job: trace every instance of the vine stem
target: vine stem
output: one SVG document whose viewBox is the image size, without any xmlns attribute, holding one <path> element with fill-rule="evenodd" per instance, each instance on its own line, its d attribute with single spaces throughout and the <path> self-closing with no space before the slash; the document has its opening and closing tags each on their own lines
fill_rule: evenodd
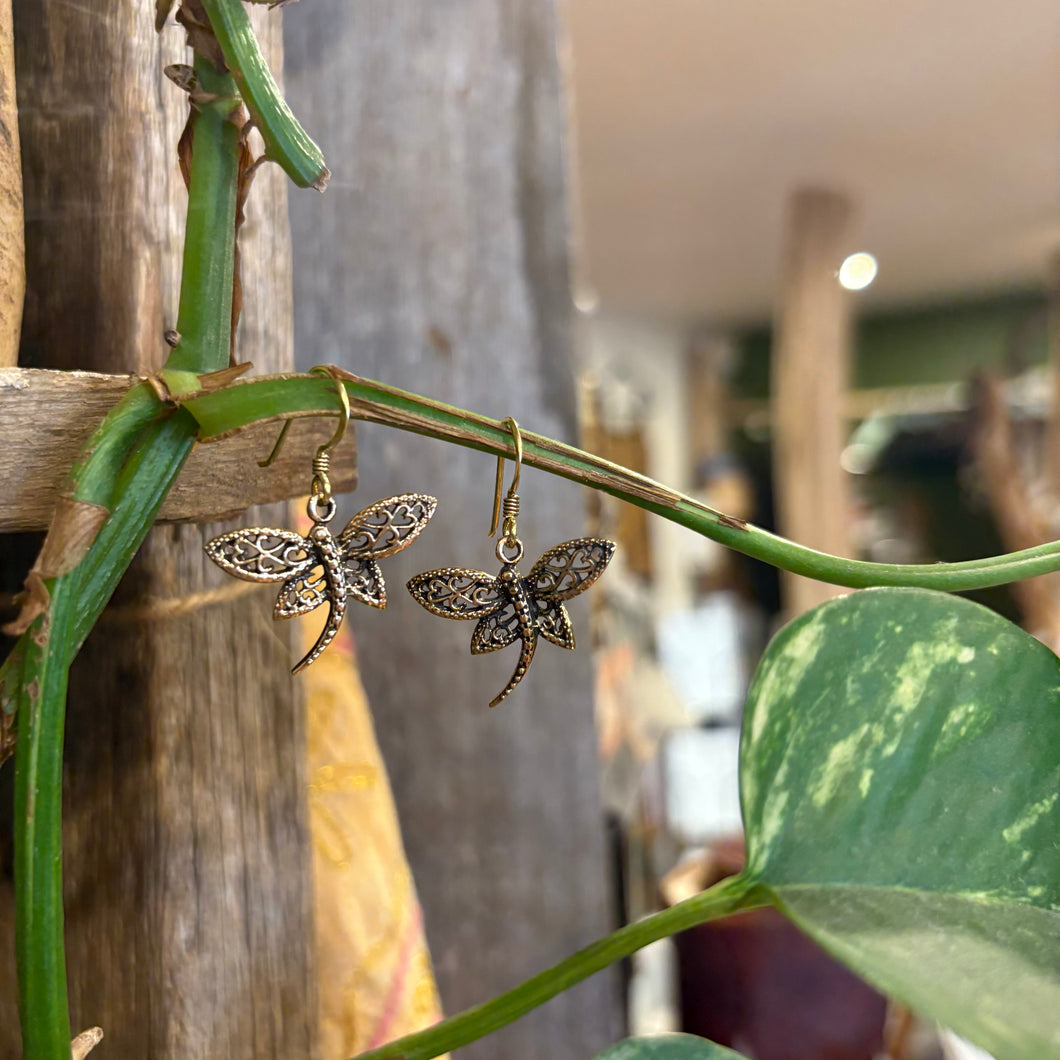
<svg viewBox="0 0 1060 1060">
<path fill-rule="evenodd" d="M 243 5 L 225 0 L 202 0 L 226 62 L 236 81 L 242 98 L 265 142 L 267 158 L 278 163 L 296 185 L 324 191 L 330 175 L 321 151 L 299 124 L 284 100 L 262 54 Z"/>
<path fill-rule="evenodd" d="M 688 528 L 733 549 L 787 571 L 850 588 L 917 587 L 958 593 L 1060 570 L 1060 541 L 1005 555 L 967 562 L 928 564 L 884 564 L 837 557 L 802 546 L 720 512 L 644 476 L 563 443 L 523 430 L 523 463 L 603 491 Z M 510 432 L 502 422 L 334 369 L 348 391 L 353 417 L 440 439 L 494 455 L 514 456 Z M 183 406 L 200 423 L 200 441 L 212 441 L 259 421 L 339 414 L 332 382 L 315 375 L 282 375 L 255 379 L 191 398 Z"/>
<path fill-rule="evenodd" d="M 80 565 L 45 582 L 50 595 L 47 610 L 34 621 L 15 650 L 22 663 L 17 701 L 15 816 L 16 958 L 20 998 L 19 1011 L 25 1060 L 69 1060 L 71 1052 L 63 925 L 61 821 L 63 744 L 68 670 L 81 644 L 156 515 L 161 501 L 192 447 L 196 424 L 185 412 L 160 418 L 162 405 L 143 384 L 132 389 L 104 421 L 73 470 L 70 493 L 74 499 L 98 506 L 107 517 Z M 195 69 L 201 86 L 219 99 L 201 107 L 195 123 L 178 329 L 183 337 L 167 361 L 167 368 L 205 373 L 221 369 L 229 359 L 239 131 L 228 118 L 236 88 L 232 79 L 198 56 Z"/>
<path fill-rule="evenodd" d="M 584 948 L 556 965 L 492 1000 L 464 1011 L 427 1029 L 358 1055 L 358 1060 L 428 1060 L 479 1039 L 512 1022 L 574 985 L 649 944 L 692 927 L 736 912 L 770 904 L 768 891 L 744 876 L 724 880 L 712 887 L 663 911 L 626 926 Z"/>
</svg>

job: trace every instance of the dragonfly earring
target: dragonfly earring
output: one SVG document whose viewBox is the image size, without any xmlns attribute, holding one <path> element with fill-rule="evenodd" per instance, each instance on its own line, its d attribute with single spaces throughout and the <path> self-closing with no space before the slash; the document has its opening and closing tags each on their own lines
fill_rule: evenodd
<svg viewBox="0 0 1060 1060">
<path fill-rule="evenodd" d="M 327 621 L 315 644 L 291 672 L 298 673 L 314 662 L 335 638 L 341 626 L 350 597 L 377 609 L 386 607 L 386 587 L 377 561 L 405 549 L 423 531 L 438 505 L 434 497 L 416 493 L 400 495 L 374 503 L 356 515 L 336 538 L 327 527 L 338 509 L 329 480 L 330 451 L 344 436 L 351 412 L 344 384 L 327 368 L 313 368 L 314 372 L 331 375 L 341 402 L 340 423 L 332 439 L 319 448 L 313 461 L 313 475 L 307 511 L 313 525 L 305 536 L 293 530 L 254 527 L 231 531 L 207 542 L 205 553 L 226 572 L 243 580 L 265 583 L 282 583 L 273 613 L 276 620 L 311 612 L 326 602 L 330 605 Z M 287 421 L 265 466 L 277 457 L 291 421 Z"/>
<path fill-rule="evenodd" d="M 503 566 L 497 576 L 466 568 L 445 568 L 421 573 L 410 580 L 407 587 L 414 598 L 431 613 L 450 619 L 478 619 L 471 641 L 472 655 L 488 653 L 520 641 L 520 655 L 510 681 L 489 704 L 494 708 L 518 686 L 533 660 L 539 636 L 569 651 L 575 647 L 574 631 L 563 602 L 587 590 L 600 576 L 613 556 L 616 545 L 611 541 L 594 538 L 581 538 L 565 542 L 546 551 L 524 579 L 516 567 L 525 552 L 515 527 L 519 509 L 518 487 L 522 458 L 522 439 L 517 423 L 511 418 L 504 421 L 513 435 L 515 467 L 512 483 L 503 501 L 503 527 L 494 552 Z M 503 485 L 504 456 L 498 458 L 491 537 L 497 532 Z"/>
</svg>

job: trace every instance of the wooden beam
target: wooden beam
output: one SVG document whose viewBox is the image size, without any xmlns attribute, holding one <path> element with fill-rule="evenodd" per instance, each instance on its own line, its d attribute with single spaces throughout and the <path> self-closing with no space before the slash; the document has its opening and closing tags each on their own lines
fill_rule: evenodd
<svg viewBox="0 0 1060 1060">
<path fill-rule="evenodd" d="M 550 436 L 573 441 L 575 402 L 572 373 L 560 8 L 554 0 L 409 0 L 405 2 L 317 0 L 294 9 L 287 27 L 290 105 L 327 148 L 336 177 L 323 200 L 305 193 L 291 197 L 299 368 L 327 359 L 351 371 L 518 423 Z M 571 602 L 578 651 L 544 651 L 513 699 L 491 712 L 486 705 L 514 666 L 507 651 L 471 658 L 467 623 L 441 622 L 396 591 L 388 609 L 357 625 L 357 647 L 421 902 L 444 1009 L 452 1013 L 536 972 L 607 929 L 612 913 L 596 759 L 589 604 L 603 589 Z M 397 586 L 418 571 L 454 563 L 497 570 L 487 533 L 494 459 L 401 432 L 370 429 L 361 434 L 361 493 L 372 498 L 407 489 L 430 489 L 444 506 L 415 547 L 387 560 L 387 584 Z M 548 1008 L 456 1053 L 460 1060 L 584 1060 L 620 1035 L 617 979 L 605 973 L 550 1001 Z M 548 546 L 584 533 L 584 489 L 523 469 L 519 528 L 530 565 Z"/>
<path fill-rule="evenodd" d="M 76 1030 L 100 1025 L 110 1055 L 170 1060 L 307 1060 L 318 1056 L 304 717 L 298 685 L 290 676 L 290 624 L 272 622 L 273 593 L 228 594 L 235 583 L 204 554 L 203 541 L 225 527 L 181 525 L 153 528 L 114 595 L 114 607 L 86 642 L 70 673 L 64 762 L 63 867 L 70 1016 Z M 184 32 L 171 24 L 156 34 L 153 5 L 137 0 L 111 0 L 105 5 L 49 0 L 14 0 L 26 211 L 27 295 L 20 353 L 21 366 L 147 374 L 159 368 L 166 353 L 164 331 L 175 326 L 186 197 L 175 149 L 188 115 L 188 98 L 165 81 L 163 66 L 188 60 Z M 264 372 L 289 371 L 293 361 L 291 279 L 286 176 L 269 164 L 255 177 L 241 238 L 243 306 L 236 355 Z M 0 1058 L 19 1056 L 14 961 L 6 959 L 12 912 L 7 889 L 0 888 Z M 281 16 L 255 4 L 250 14 L 270 67 L 282 67 Z M 209 488 L 250 473 L 275 436 L 270 432 L 227 472 L 211 468 Z M 240 520 L 286 526 L 286 505 L 256 509 Z M 305 489 L 305 464 L 291 478 L 291 491 Z M 0 559 L 15 567 L 16 537 Z M 34 421 L 46 445 L 50 419 Z"/>
<path fill-rule="evenodd" d="M 15 62 L 11 0 L 0 0 L 0 252 L 0 369 L 17 363 L 25 284 L 24 227 L 22 181 L 15 86 Z"/>
<path fill-rule="evenodd" d="M 1050 409 L 1045 440 L 1044 465 L 1044 483 L 1054 505 L 1060 504 L 1060 250 L 1052 255 L 1048 265 L 1048 315 L 1047 319 L 1048 367 L 1051 394 Z"/>
<path fill-rule="evenodd" d="M 773 459 L 775 495 L 780 533 L 801 543 L 838 555 L 849 555 L 847 476 L 839 464 L 845 437 L 843 398 L 848 382 L 850 351 L 850 310 L 848 294 L 840 287 L 836 276 L 845 250 L 852 205 L 845 196 L 817 188 L 795 191 L 789 206 L 781 296 L 772 357 Z M 782 577 L 785 610 L 793 616 L 846 590 L 786 573 Z"/>
<path fill-rule="evenodd" d="M 135 376 L 11 368 L 0 370 L 0 479 L 5 485 L 0 497 L 0 532 L 44 529 L 48 525 L 55 502 L 66 485 L 68 471 L 92 431 L 121 395 L 137 380 Z M 271 466 L 263 469 L 257 462 L 269 455 L 279 428 L 273 423 L 252 427 L 226 440 L 196 447 L 160 512 L 160 522 L 202 522 L 229 518 L 254 505 L 291 499 L 308 492 L 312 458 L 317 447 L 334 433 L 334 421 L 303 419 L 294 422 L 283 450 Z M 355 489 L 357 474 L 354 424 L 333 454 L 331 480 L 336 493 Z"/>
</svg>

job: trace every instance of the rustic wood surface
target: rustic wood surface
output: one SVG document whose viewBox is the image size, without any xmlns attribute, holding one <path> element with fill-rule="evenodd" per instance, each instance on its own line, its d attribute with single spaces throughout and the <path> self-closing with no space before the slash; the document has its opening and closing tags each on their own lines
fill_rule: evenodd
<svg viewBox="0 0 1060 1060">
<path fill-rule="evenodd" d="M 552 0 L 362 0 L 316 0 L 286 8 L 287 80 L 292 106 L 323 145 L 333 176 L 327 196 L 292 199 L 297 350 L 305 366 L 321 360 L 496 417 L 514 416 L 527 429 L 573 440 L 575 402 L 568 343 L 569 309 L 562 100 L 557 59 L 557 18 Z M 434 618 L 399 591 L 386 611 L 355 623 L 362 667 L 422 903 L 443 1004 L 450 1013 L 509 987 L 609 930 L 611 905 L 598 786 L 592 695 L 592 642 L 586 596 L 571 605 L 579 650 L 571 654 L 543 643 L 521 688 L 493 712 L 486 706 L 515 666 L 511 650 L 477 658 L 468 653 L 473 625 Z M 404 490 L 427 490 L 439 498 L 439 511 L 416 546 L 389 561 L 388 581 L 397 586 L 417 571 L 452 564 L 496 572 L 498 564 L 487 536 L 495 463 L 490 457 L 364 423 L 359 436 L 361 496 L 366 500 Z M 620 1035 L 618 978 L 609 972 L 579 986 L 501 1033 L 457 1053 L 467 1060 L 583 1060 Z M 580 487 L 528 469 L 522 474 L 520 530 L 530 564 L 549 546 L 584 533 L 585 497 Z"/>
<path fill-rule="evenodd" d="M 843 413 L 844 395 L 849 383 L 851 313 L 849 296 L 835 277 L 848 248 L 852 206 L 846 195 L 821 189 L 795 191 L 789 203 L 780 300 L 775 328 L 771 374 L 774 485 L 779 532 L 788 538 L 835 555 L 850 556 L 848 479 L 840 464 L 847 429 Z M 841 593 L 845 589 L 782 572 L 783 608 L 792 617 Z"/>
<path fill-rule="evenodd" d="M 0 481 L 4 484 L 0 499 L 0 532 L 46 529 L 57 497 L 66 486 L 69 468 L 97 424 L 136 378 L 83 372 L 29 369 L 0 369 Z M 307 494 L 313 454 L 334 433 L 334 419 L 294 420 L 279 456 L 265 469 L 258 464 L 269 455 L 280 428 L 275 424 L 261 424 L 215 443 L 196 447 L 162 506 L 160 522 L 207 521 L 234 517 L 253 505 L 287 500 Z M 352 424 L 341 444 L 332 450 L 331 482 L 335 493 L 348 492 L 356 487 L 356 435 Z"/>
<path fill-rule="evenodd" d="M 11 0 L 0 0 L 0 367 L 13 365 L 17 362 L 25 283 L 23 199 L 15 83 L 15 64 Z"/>
<path fill-rule="evenodd" d="M 72 673 L 68 721 L 64 845 L 71 1016 L 75 1029 L 101 1024 L 108 1056 L 162 1059 L 295 1060 L 313 1056 L 316 1012 L 305 800 L 303 716 L 289 672 L 292 660 L 286 627 L 271 622 L 272 593 L 251 594 L 174 614 L 170 602 L 242 584 L 226 576 L 202 554 L 203 541 L 225 527 L 181 525 L 154 529 L 118 592 L 118 610 L 92 635 Z M 74 5 L 61 0 L 16 0 L 16 21 L 26 181 L 29 288 L 22 365 L 142 373 L 159 367 L 164 354 L 163 329 L 174 326 L 185 196 L 174 149 L 186 115 L 186 100 L 161 74 L 164 64 L 185 60 L 182 29 L 153 33 L 153 5 L 136 0 Z M 245 315 L 238 354 L 266 372 L 291 364 L 291 304 L 285 179 L 270 165 L 255 180 L 243 242 Z M 263 9 L 253 12 L 272 60 L 280 58 L 280 17 Z M 0 1058 L 18 1057 L 17 1023 L 1 1019 Z M 0 960 L 0 994 L 9 1006 L 14 990 L 13 961 Z M 284 525 L 286 504 L 249 513 L 245 520 Z"/>
<path fill-rule="evenodd" d="M 976 381 L 972 444 L 976 468 L 1005 552 L 1012 552 L 1045 544 L 1054 536 L 1029 483 L 1025 460 L 1001 380 L 984 374 Z M 1021 609 L 1023 626 L 1055 652 L 1060 650 L 1060 572 L 1014 582 L 1010 588 Z"/>
</svg>

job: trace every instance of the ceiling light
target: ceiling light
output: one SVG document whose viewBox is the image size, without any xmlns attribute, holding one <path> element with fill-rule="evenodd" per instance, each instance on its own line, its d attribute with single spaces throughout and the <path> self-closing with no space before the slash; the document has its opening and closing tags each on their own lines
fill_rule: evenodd
<svg viewBox="0 0 1060 1060">
<path fill-rule="evenodd" d="M 861 290 L 869 286 L 877 275 L 878 265 L 874 256 L 866 252 L 857 252 L 847 257 L 841 265 L 838 275 L 840 285 L 849 290 Z"/>
<path fill-rule="evenodd" d="M 585 315 L 593 315 L 599 307 L 600 299 L 598 292 L 591 286 L 583 284 L 576 286 L 572 298 L 573 303 L 577 311 Z"/>
</svg>

